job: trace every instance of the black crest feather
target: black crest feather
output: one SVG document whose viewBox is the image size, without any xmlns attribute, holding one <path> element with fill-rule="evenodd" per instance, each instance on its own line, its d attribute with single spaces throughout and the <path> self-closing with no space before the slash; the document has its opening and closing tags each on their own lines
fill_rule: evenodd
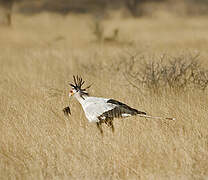
<svg viewBox="0 0 208 180">
<path fill-rule="evenodd" d="M 75 76 L 73 75 L 74 84 L 70 83 L 68 84 L 77 90 L 78 91 L 80 91 L 81 95 L 89 95 L 86 91 L 87 89 L 91 87 L 91 85 L 87 86 L 86 88 L 82 88 L 82 87 L 85 82 L 86 81 L 83 81 L 82 77 L 78 76 L 79 75 Z"/>
</svg>

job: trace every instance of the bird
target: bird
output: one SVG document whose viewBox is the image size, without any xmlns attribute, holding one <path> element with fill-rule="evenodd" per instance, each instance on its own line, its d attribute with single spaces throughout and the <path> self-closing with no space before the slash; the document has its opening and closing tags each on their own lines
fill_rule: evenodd
<svg viewBox="0 0 208 180">
<path fill-rule="evenodd" d="M 69 98 L 74 97 L 76 98 L 81 105 L 84 111 L 86 117 L 90 123 L 96 123 L 97 127 L 102 135 L 103 133 L 102 124 L 104 123 L 113 130 L 112 131 L 113 133 L 115 129 L 113 124 L 113 120 L 116 118 L 124 118 L 132 116 L 138 116 L 148 118 L 162 119 L 175 120 L 175 118 L 166 118 L 153 116 L 149 116 L 146 112 L 135 109 L 119 101 L 110 98 L 96 97 L 90 96 L 88 92 L 87 91 L 91 86 L 92 85 L 85 87 L 87 88 L 83 88 L 83 83 L 84 85 L 85 81 L 83 81 L 82 77 L 73 75 L 74 84 L 70 83 L 71 89 L 69 93 Z M 70 108 L 68 107 L 67 107 L 63 109 L 64 114 L 67 115 L 71 114 Z"/>
</svg>

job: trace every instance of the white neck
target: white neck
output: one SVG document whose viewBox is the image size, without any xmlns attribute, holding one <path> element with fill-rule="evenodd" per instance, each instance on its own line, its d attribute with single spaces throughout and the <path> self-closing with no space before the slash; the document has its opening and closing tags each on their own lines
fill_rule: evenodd
<svg viewBox="0 0 208 180">
<path fill-rule="evenodd" d="M 81 105 L 83 105 L 85 101 L 88 97 L 87 95 L 82 95 L 82 98 L 79 93 L 75 93 L 77 94 L 74 94 L 75 98 L 78 100 Z"/>
</svg>

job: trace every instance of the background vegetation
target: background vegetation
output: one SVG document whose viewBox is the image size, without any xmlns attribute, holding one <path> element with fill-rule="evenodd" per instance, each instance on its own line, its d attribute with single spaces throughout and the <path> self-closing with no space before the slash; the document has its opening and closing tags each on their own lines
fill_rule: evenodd
<svg viewBox="0 0 208 180">
<path fill-rule="evenodd" d="M 206 14 L 187 14 L 182 4 L 170 6 L 182 12 L 171 11 L 161 2 L 154 11 L 144 16 L 134 17 L 123 8 L 108 10 L 104 16 L 91 13 L 70 13 L 63 16 L 58 13 L 52 13 L 48 11 L 41 11 L 34 13 L 23 13 L 22 7 L 27 5 L 22 2 L 21 6 L 16 4 L 13 10 L 11 27 L 1 26 L 0 31 L 0 142 L 0 179 L 161 179 L 208 179 L 208 147 L 207 92 L 208 23 Z M 74 99 L 69 102 L 68 97 L 69 87 L 68 82 L 72 81 L 72 74 L 82 75 L 86 82 L 94 85 L 89 89 L 90 95 L 114 98 L 153 115 L 176 117 L 177 121 L 153 120 L 135 117 L 125 119 L 115 120 L 115 134 L 105 126 L 103 139 L 95 125 L 88 122 L 79 104 Z M 63 115 L 62 109 L 70 104 L 72 114 L 69 119 Z M 151 3 L 145 5 L 146 13 L 155 5 Z"/>
</svg>

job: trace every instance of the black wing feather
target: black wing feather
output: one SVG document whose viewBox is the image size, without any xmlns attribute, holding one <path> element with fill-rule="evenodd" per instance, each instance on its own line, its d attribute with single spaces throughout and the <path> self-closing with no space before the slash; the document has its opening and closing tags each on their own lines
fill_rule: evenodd
<svg viewBox="0 0 208 180">
<path fill-rule="evenodd" d="M 142 114 L 146 115 L 146 113 L 141 111 L 139 111 L 136 109 L 132 108 L 129 106 L 125 104 L 113 99 L 110 99 L 106 102 L 109 103 L 114 104 L 119 106 L 116 107 L 120 107 L 119 108 L 122 113 L 132 114 L 130 115 Z"/>
<path fill-rule="evenodd" d="M 119 118 L 124 117 L 121 115 L 125 114 L 128 114 L 134 116 L 132 115 L 142 114 L 146 115 L 146 113 L 141 111 L 139 111 L 136 109 L 132 108 L 125 104 L 120 102 L 113 99 L 110 99 L 106 102 L 109 103 L 117 105 L 116 107 L 110 110 L 105 112 L 98 117 L 99 120 L 105 122 L 110 120 L 110 121 L 114 119 L 115 118 Z"/>
</svg>

